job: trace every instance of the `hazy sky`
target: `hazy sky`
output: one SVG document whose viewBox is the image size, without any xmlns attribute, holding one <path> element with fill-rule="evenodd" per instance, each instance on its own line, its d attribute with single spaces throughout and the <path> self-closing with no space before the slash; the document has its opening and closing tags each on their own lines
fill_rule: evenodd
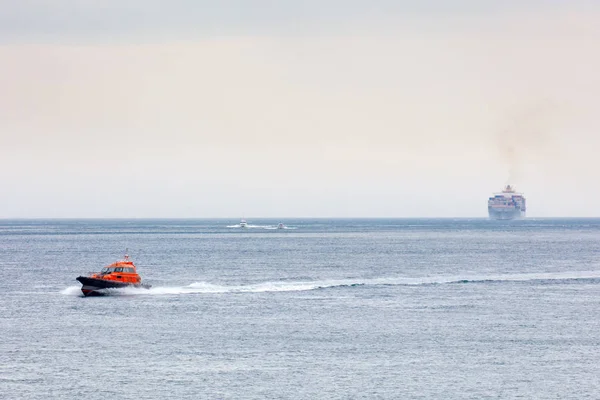
<svg viewBox="0 0 600 400">
<path fill-rule="evenodd" d="M 600 216 L 600 72 L 600 4 L 590 1 L 350 1 L 282 1 L 30 0 L 0 2 L 0 217 L 247 217 L 475 217 L 487 215 L 487 197 L 510 181 L 527 195 L 530 216 Z"/>
</svg>

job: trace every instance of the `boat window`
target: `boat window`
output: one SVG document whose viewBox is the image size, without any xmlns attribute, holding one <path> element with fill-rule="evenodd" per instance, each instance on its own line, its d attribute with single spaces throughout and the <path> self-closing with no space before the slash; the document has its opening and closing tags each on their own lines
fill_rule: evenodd
<svg viewBox="0 0 600 400">
<path fill-rule="evenodd" d="M 132 273 L 136 273 L 135 272 L 134 268 L 129 267 L 125 267 L 127 268 L 124 268 L 124 272 Z"/>
<path fill-rule="evenodd" d="M 101 274 L 107 274 L 109 272 L 109 268 L 106 267 L 101 270 Z"/>
<path fill-rule="evenodd" d="M 115 272 L 123 272 L 123 267 L 117 267 L 116 269 L 115 267 Z"/>
</svg>

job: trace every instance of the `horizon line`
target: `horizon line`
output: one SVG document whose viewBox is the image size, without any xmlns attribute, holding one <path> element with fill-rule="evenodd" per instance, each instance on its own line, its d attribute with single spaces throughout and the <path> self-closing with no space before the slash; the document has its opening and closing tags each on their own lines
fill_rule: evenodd
<svg viewBox="0 0 600 400">
<path fill-rule="evenodd" d="M 306 220 L 310 219 L 315 220 L 384 220 L 395 219 L 393 220 L 424 219 L 468 219 L 495 220 L 485 216 L 459 216 L 455 217 L 447 216 L 434 216 L 427 217 L 423 216 L 407 217 L 408 216 L 400 217 L 396 216 L 384 217 L 355 216 L 349 217 L 325 217 L 321 216 L 315 217 L 297 217 L 289 216 L 287 217 L 246 217 L 242 218 L 238 217 L 0 217 L 0 221 L 17 220 L 237 220 L 241 219 L 250 220 L 281 220 L 285 219 Z M 516 218 L 512 220 L 566 219 L 600 219 L 600 216 L 531 216 L 533 217 Z"/>
</svg>

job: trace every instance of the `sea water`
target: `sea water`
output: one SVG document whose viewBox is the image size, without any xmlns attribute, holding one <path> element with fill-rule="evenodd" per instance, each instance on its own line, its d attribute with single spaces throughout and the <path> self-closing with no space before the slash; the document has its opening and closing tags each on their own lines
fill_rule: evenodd
<svg viewBox="0 0 600 400">
<path fill-rule="evenodd" d="M 236 220 L 2 220 L 0 224 L 0 398 L 5 399 L 360 399 L 436 398 L 443 399 L 521 398 L 530 399 L 597 399 L 600 392 L 600 219 L 528 219 L 520 221 L 490 221 L 483 219 L 248 220 L 249 228 L 239 228 Z M 144 281 L 153 288 L 113 290 L 105 297 L 83 298 L 75 278 L 122 258 L 126 248 Z M 275 229 L 282 221 L 288 229 Z"/>
</svg>

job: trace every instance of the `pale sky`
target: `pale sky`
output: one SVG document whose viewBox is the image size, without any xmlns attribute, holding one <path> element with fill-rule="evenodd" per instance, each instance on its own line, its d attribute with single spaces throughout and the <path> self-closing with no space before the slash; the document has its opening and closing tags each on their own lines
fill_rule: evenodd
<svg viewBox="0 0 600 400">
<path fill-rule="evenodd" d="M 600 117 L 600 4 L 590 1 L 352 1 L 347 0 L 287 2 L 266 1 L 48 0 L 0 1 L 0 217 L 232 217 L 486 217 L 487 197 L 510 182 L 526 194 L 530 217 L 600 216 Z"/>
</svg>

